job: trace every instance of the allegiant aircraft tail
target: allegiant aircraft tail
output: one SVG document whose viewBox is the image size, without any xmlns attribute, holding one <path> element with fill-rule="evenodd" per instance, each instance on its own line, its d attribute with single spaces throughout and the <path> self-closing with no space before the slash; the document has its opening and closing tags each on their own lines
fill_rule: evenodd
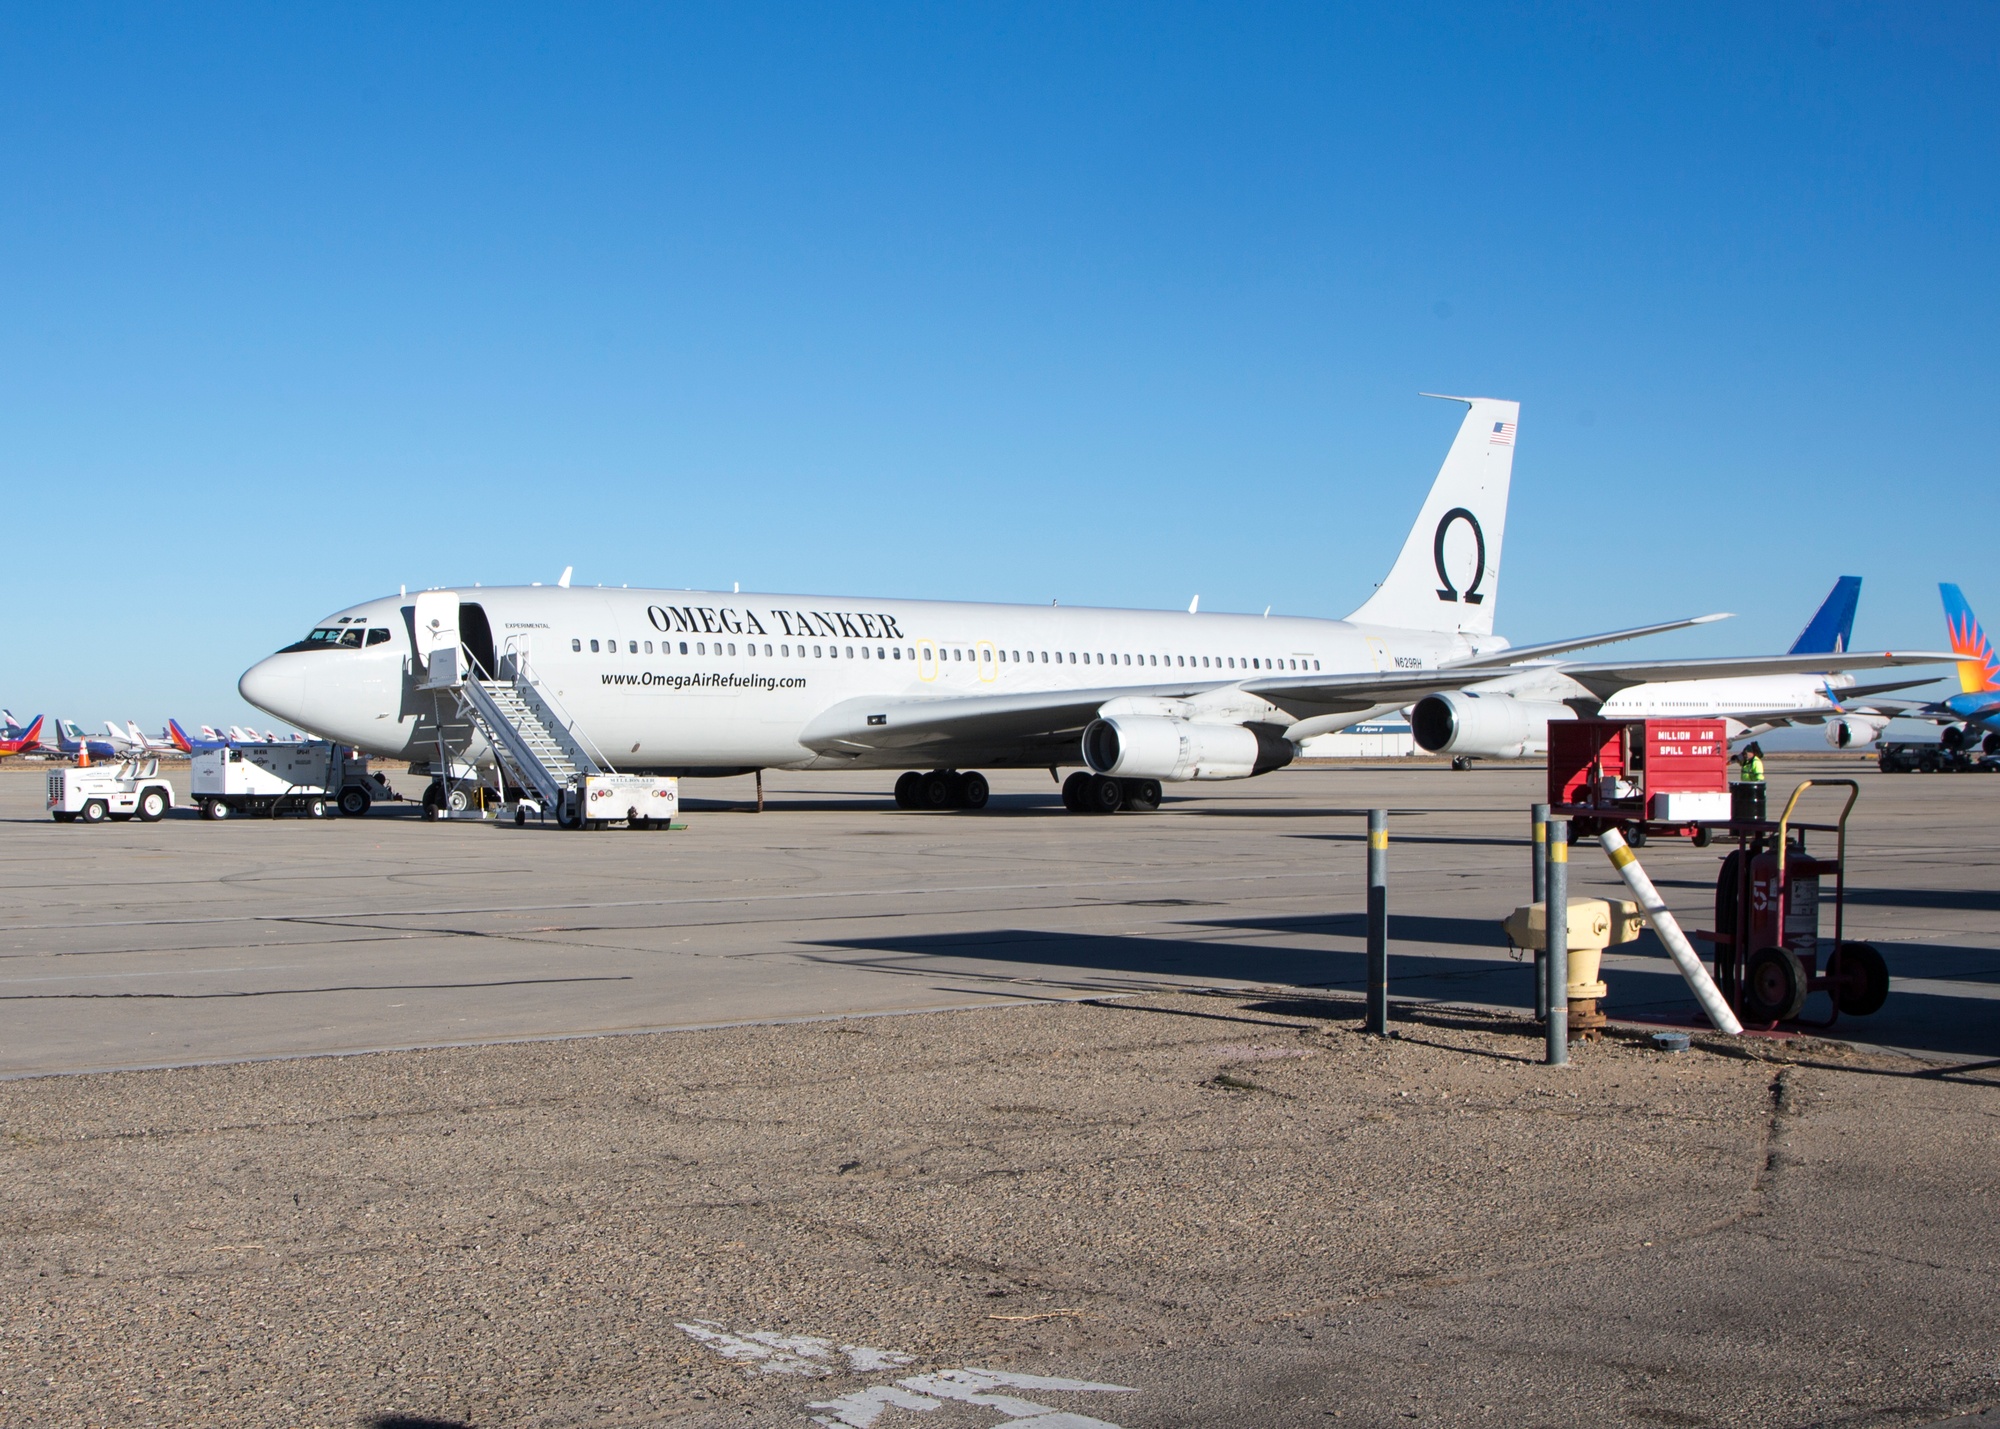
<svg viewBox="0 0 2000 1429">
<path fill-rule="evenodd" d="M 1790 654 L 1843 653 L 1851 648 L 1852 631 L 1862 580 L 1859 576 L 1843 576 L 1838 579 L 1822 605 L 1791 647 Z"/>
<path fill-rule="evenodd" d="M 1958 586 L 1952 583 L 1940 583 L 1940 590 L 1945 611 L 1951 648 L 1960 658 L 1957 666 L 1962 692 L 1979 693 L 2000 690 L 2000 658 Z"/>
</svg>

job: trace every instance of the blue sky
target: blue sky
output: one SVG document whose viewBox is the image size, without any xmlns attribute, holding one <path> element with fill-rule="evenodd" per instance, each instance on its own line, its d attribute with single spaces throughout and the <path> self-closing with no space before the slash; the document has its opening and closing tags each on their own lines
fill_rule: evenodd
<svg viewBox="0 0 2000 1429">
<path fill-rule="evenodd" d="M 1510 396 L 1524 403 L 1499 618 L 1517 641 L 1719 608 L 1741 619 L 1633 649 L 1738 654 L 1785 647 L 1838 573 L 1865 576 L 1858 644 L 1937 642 L 1939 578 L 2000 618 L 2000 578 L 1991 577 L 2000 293 L 2000 10 L 1994 7 L 1098 6 L 798 7 L 14 7 L 0 13 L 0 404 L 12 616 L 0 630 L 0 701 L 86 719 L 240 719 L 235 675 L 328 610 L 407 584 L 594 582 L 1176 607 L 1344 615 L 1387 569 L 1459 416 L 1419 390 Z"/>
</svg>

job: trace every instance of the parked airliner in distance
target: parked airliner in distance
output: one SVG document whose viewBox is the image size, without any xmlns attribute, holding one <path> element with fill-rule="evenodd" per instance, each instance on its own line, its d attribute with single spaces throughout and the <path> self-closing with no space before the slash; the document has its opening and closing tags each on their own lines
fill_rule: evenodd
<svg viewBox="0 0 2000 1429">
<path fill-rule="evenodd" d="M 1617 689 L 1572 672 L 1560 661 L 1534 664 L 1460 691 L 1427 696 L 1410 711 L 1416 745 L 1432 753 L 1450 754 L 1462 766 L 1473 758 L 1504 759 L 1544 756 L 1548 750 L 1547 724 L 1585 716 L 1626 719 L 1722 716 L 1732 740 L 1791 723 L 1827 723 L 1829 742 L 1838 747 L 1873 741 L 1889 721 L 1849 702 L 1930 682 L 1929 678 L 1860 685 L 1845 670 L 1862 578 L 1843 575 L 1791 647 L 1789 654 L 1826 656 L 1814 672 L 1650 682 Z"/>
<path fill-rule="evenodd" d="M 1940 741 L 1947 749 L 1979 749 L 1987 755 L 2000 754 L 2000 656 L 1958 585 L 1940 582 L 1948 635 L 1956 663 L 1961 692 L 1938 701 L 1887 699 L 1874 702 L 1870 717 L 1885 723 L 1892 717 L 1928 721 L 1942 726 Z"/>
<path fill-rule="evenodd" d="M 538 695 L 608 765 L 624 772 L 725 776 L 763 768 L 900 770 L 898 802 L 925 807 L 980 807 L 987 797 L 982 768 L 1084 766 L 1065 783 L 1065 803 L 1079 812 L 1156 807 L 1162 781 L 1242 779 L 1285 766 L 1304 739 L 1381 716 L 1434 692 L 1460 689 L 1527 661 L 1721 618 L 1703 617 L 1516 648 L 1493 633 L 1507 500 L 1518 427 L 1518 403 L 1456 397 L 1468 411 L 1395 564 L 1377 590 L 1346 620 L 1200 613 L 556 586 L 496 587 L 372 599 L 324 618 L 304 638 L 246 670 L 238 689 L 253 706 L 314 733 L 455 777 L 461 764 L 490 772 L 494 760 L 450 691 L 431 690 L 438 667 L 496 679 L 531 677 Z M 1780 656 L 1566 665 L 1565 674 L 1605 692 L 1657 680 L 1815 671 L 1823 656 Z M 1940 659 L 1887 653 L 1847 657 L 1851 669 Z"/>
<path fill-rule="evenodd" d="M 0 740 L 0 757 L 36 751 L 41 748 L 41 733 L 44 721 L 41 715 L 36 715 L 26 727 L 16 726 L 10 712 L 6 718 L 6 733 Z"/>
</svg>

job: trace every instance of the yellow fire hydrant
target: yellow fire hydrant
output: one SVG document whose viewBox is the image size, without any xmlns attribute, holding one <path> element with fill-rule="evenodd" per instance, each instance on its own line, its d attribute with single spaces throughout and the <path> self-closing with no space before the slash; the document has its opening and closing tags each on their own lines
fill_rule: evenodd
<svg viewBox="0 0 2000 1429">
<path fill-rule="evenodd" d="M 1568 902 L 1568 979 L 1566 990 L 1570 1036 L 1595 1041 L 1606 1021 L 1597 1004 L 1608 992 L 1599 976 L 1603 951 L 1608 946 L 1637 940 L 1646 923 L 1638 904 L 1626 900 L 1577 898 Z M 1502 923 L 1511 947 L 1536 954 L 1547 946 L 1546 904 L 1539 902 L 1516 908 Z"/>
</svg>

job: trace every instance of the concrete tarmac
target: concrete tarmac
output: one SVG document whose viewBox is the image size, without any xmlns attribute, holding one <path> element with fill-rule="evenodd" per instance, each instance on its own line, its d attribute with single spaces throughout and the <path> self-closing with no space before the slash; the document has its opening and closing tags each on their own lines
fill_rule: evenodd
<svg viewBox="0 0 2000 1429">
<path fill-rule="evenodd" d="M 424 823 L 410 806 L 381 806 L 362 819 L 55 825 L 39 812 L 40 771 L 0 771 L 0 849 L 11 894 L 0 911 L 0 1076 L 683 1028 L 749 1021 L 912 1011 L 1173 987 L 1275 984 L 1353 990 L 1363 986 L 1363 810 L 1391 807 L 1394 993 L 1490 1007 L 1529 1007 L 1532 973 L 1506 950 L 1497 923 L 1527 896 L 1526 810 L 1542 777 L 1535 768 L 1360 765 L 1292 770 L 1241 784 L 1176 788 L 1161 813 L 1103 818 L 1066 814 L 1046 773 L 998 774 L 989 810 L 936 816 L 895 811 L 878 775 L 771 775 L 765 814 L 749 813 L 749 780 L 689 781 L 685 832 Z M 1952 1056 L 2000 1056 L 2000 889 L 1992 880 L 2000 783 L 1977 776 L 1879 776 L 1858 759 L 1779 762 L 1774 801 L 1804 772 L 1858 774 L 1866 789 L 1853 820 L 1849 935 L 1882 944 L 1896 982 L 1887 1008 L 1838 1032 L 1871 1044 Z M 1693 1021 L 1699 1012 L 1651 934 L 1606 962 L 1613 1014 Z M 1643 862 L 1689 928 L 1708 925 L 1717 855 L 1673 841 L 1646 849 Z M 1623 892 L 1599 849 L 1577 850 L 1574 891 Z"/>
<path fill-rule="evenodd" d="M 1692 1053 L 1660 1054 L 1634 1029 L 1546 1069 L 1497 920 L 1526 896 L 1525 814 L 1538 770 L 1316 767 L 1184 795 L 1155 816 L 1068 816 L 1044 776 L 1005 775 L 984 815 L 895 812 L 874 776 L 777 776 L 764 815 L 747 812 L 748 780 L 691 789 L 684 833 L 432 825 L 387 809 L 359 821 L 56 826 L 37 813 L 38 770 L 0 772 L 8 896 L 0 911 L 0 1223 L 0 1424 L 335 1426 L 853 1425 L 853 1429 L 1358 1424 L 1925 1425 L 2000 1402 L 1998 940 L 1991 780 L 1859 774 L 1850 933 L 1881 945 L 1898 979 L 1887 1009 L 1831 1039 L 1698 1037 Z M 1364 808 L 1390 806 L 1396 1037 L 1358 1033 Z M 1650 942 L 1610 966 L 1614 1015 L 1691 1018 L 1693 1000 Z M 1718 851 L 1657 843 L 1641 856 L 1689 923 L 1704 922 Z M 1617 891 L 1606 860 L 1580 850 L 1572 888 Z M 1781 761 L 1776 793 L 1807 767 Z"/>
</svg>

